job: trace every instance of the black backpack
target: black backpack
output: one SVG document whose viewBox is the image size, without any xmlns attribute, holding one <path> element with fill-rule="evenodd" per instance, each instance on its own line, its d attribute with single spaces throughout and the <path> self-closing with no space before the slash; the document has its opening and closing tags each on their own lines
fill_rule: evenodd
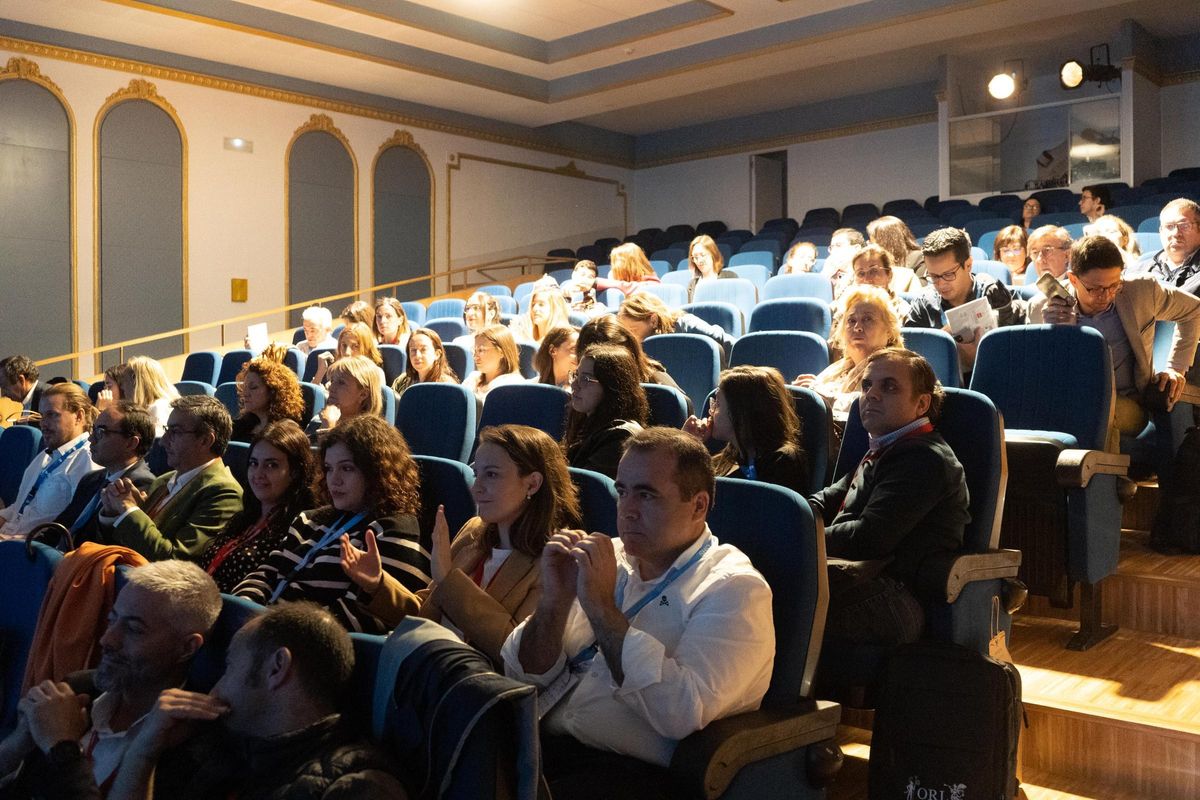
<svg viewBox="0 0 1200 800">
<path fill-rule="evenodd" d="M 1012 800 L 1019 786 L 1016 776 L 1017 747 L 1023 714 L 1020 677 L 1014 665 L 954 644 L 923 642 L 899 647 L 887 664 L 882 694 L 875 715 L 869 762 L 869 799 L 874 800 Z"/>
<path fill-rule="evenodd" d="M 1187 430 L 1174 458 L 1169 475 L 1160 479 L 1159 506 L 1151 529 L 1150 543 L 1155 549 L 1166 552 L 1177 552 L 1200 553 L 1200 428 L 1192 427 Z"/>
</svg>

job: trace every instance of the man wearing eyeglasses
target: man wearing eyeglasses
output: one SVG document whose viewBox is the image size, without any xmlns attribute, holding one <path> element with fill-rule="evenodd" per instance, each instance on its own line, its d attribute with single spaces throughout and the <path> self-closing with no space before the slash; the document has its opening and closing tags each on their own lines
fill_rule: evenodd
<svg viewBox="0 0 1200 800">
<path fill-rule="evenodd" d="M 1026 277 L 1026 283 L 1031 283 L 1047 271 L 1065 287 L 1069 285 L 1067 276 L 1070 265 L 1071 235 L 1066 229 L 1059 226 L 1047 225 L 1038 228 L 1030 233 L 1027 246 L 1033 272 L 1033 279 Z"/>
<path fill-rule="evenodd" d="M 1178 401 L 1186 385 L 1184 375 L 1192 363 L 1200 333 L 1200 299 L 1173 287 L 1165 286 L 1145 275 L 1123 278 L 1123 257 L 1119 248 L 1104 236 L 1086 236 L 1073 245 L 1071 256 L 1071 298 L 1037 296 L 1029 305 L 1029 322 L 1034 323 L 1079 324 L 1094 328 L 1104 336 L 1111 349 L 1117 396 L 1114 430 L 1110 435 L 1109 449 L 1119 445 L 1119 433 L 1137 434 L 1148 421 L 1142 398 L 1147 391 L 1160 392 L 1168 411 Z M 1174 321 L 1176 328 L 1166 368 L 1156 372 L 1152 361 L 1156 321 Z"/>
<path fill-rule="evenodd" d="M 1024 303 L 1015 300 L 1007 288 L 988 274 L 972 274 L 971 240 L 963 230 L 951 227 L 933 231 L 925 239 L 922 247 L 928 285 L 924 293 L 912 302 L 905 326 L 910 327 L 946 329 L 945 309 L 957 307 L 982 297 L 986 299 L 996 315 L 999 327 L 1024 323 Z M 965 374 L 972 370 L 981 329 L 977 329 L 969 340 L 957 342 L 961 367 Z"/>
<path fill-rule="evenodd" d="M 232 430 L 232 422 L 226 408 L 218 401 L 208 396 L 186 396 L 174 400 L 162 442 L 172 471 L 159 476 L 145 493 L 138 490 L 128 478 L 119 479 L 104 490 L 100 520 L 106 543 L 129 547 L 152 561 L 174 558 L 195 559 L 205 548 L 210 538 L 222 529 L 231 517 L 242 509 L 242 489 L 222 461 Z"/>
<path fill-rule="evenodd" d="M 110 405 L 101 412 L 92 428 L 90 439 L 90 451 L 93 462 L 101 468 L 87 474 L 81 479 L 69 504 L 55 520 L 71 533 L 71 540 L 76 547 L 84 541 L 101 541 L 99 517 L 103 489 L 120 478 L 126 478 L 140 491 L 144 491 L 156 480 L 144 459 L 154 441 L 156 429 L 156 421 L 147 408 L 122 399 Z"/>
<path fill-rule="evenodd" d="M 1089 222 L 1093 223 L 1108 212 L 1108 207 L 1112 205 L 1111 194 L 1106 186 L 1093 185 L 1083 187 L 1079 203 L 1080 213 L 1087 217 Z"/>
<path fill-rule="evenodd" d="M 1163 247 L 1150 262 L 1146 263 L 1139 271 L 1152 275 L 1165 283 L 1196 295 L 1200 295 L 1200 204 L 1185 198 L 1179 198 L 1168 203 L 1160 213 L 1160 235 Z"/>
</svg>

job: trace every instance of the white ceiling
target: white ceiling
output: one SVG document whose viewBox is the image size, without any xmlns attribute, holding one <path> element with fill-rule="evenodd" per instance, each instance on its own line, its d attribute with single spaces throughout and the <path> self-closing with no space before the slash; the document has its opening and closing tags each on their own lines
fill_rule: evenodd
<svg viewBox="0 0 1200 800">
<path fill-rule="evenodd" d="M 1159 37 L 1200 31 L 1200 14 L 1181 15 L 1179 0 L 949 0 L 683 0 L 3 0 L 2 18 L 88 37 L 93 37 L 534 127 L 572 120 L 627 134 L 641 134 L 937 79 L 941 54 L 981 59 L 1023 57 L 1027 63 L 1053 65 L 1096 42 L 1112 41 L 1120 20 L 1131 16 Z"/>
</svg>

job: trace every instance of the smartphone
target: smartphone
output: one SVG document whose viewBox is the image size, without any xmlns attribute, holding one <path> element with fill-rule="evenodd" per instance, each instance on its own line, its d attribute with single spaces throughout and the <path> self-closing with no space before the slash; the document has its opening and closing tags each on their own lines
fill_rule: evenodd
<svg viewBox="0 0 1200 800">
<path fill-rule="evenodd" d="M 1039 289 L 1047 298 L 1058 297 L 1067 300 L 1072 300 L 1070 294 L 1062 284 L 1049 272 L 1044 272 L 1038 279 L 1036 284 Z"/>
</svg>

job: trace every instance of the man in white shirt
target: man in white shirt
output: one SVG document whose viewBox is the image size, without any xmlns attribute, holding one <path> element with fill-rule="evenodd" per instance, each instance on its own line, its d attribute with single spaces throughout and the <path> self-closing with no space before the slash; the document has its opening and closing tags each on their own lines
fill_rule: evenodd
<svg viewBox="0 0 1200 800">
<path fill-rule="evenodd" d="M 303 311 L 302 322 L 305 338 L 295 346 L 307 355 L 315 350 L 322 349 L 337 350 L 337 342 L 332 335 L 333 326 L 331 312 L 326 308 L 318 306 L 310 306 Z"/>
<path fill-rule="evenodd" d="M 88 449 L 88 437 L 97 412 L 82 390 L 75 383 L 61 383 L 47 388 L 41 395 L 40 406 L 43 451 L 36 457 L 26 470 L 13 504 L 0 510 L 0 537 L 23 537 L 40 524 L 54 520 L 69 503 L 80 480 L 95 468 Z"/>
<path fill-rule="evenodd" d="M 716 490 L 711 458 L 700 442 L 679 430 L 657 427 L 638 432 L 629 441 L 617 472 L 619 541 L 602 534 L 567 530 L 550 538 L 540 561 L 542 593 L 536 612 L 512 632 L 501 650 L 508 675 L 538 685 L 543 716 L 544 770 L 555 798 L 588 797 L 670 797 L 666 770 L 678 741 L 719 718 L 757 708 L 769 685 L 775 648 L 770 587 L 742 552 L 715 539 L 705 521 Z"/>
</svg>

